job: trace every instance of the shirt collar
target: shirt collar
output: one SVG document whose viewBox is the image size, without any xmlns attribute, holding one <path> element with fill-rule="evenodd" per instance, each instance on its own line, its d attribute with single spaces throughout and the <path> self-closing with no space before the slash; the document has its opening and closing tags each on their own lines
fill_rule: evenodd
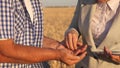
<svg viewBox="0 0 120 68">
<path fill-rule="evenodd" d="M 108 5 L 112 11 L 116 11 L 120 3 L 120 0 L 111 0 L 107 2 Z"/>
</svg>

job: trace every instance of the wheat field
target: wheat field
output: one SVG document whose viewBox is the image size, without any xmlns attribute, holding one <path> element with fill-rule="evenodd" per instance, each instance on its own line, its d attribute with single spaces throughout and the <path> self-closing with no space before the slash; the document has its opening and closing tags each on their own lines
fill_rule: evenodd
<svg viewBox="0 0 120 68">
<path fill-rule="evenodd" d="M 57 7 L 53 7 L 51 8 L 43 8 L 44 16 L 44 35 L 48 37 L 52 38 L 56 40 L 61 41 L 64 39 L 64 33 L 65 31 L 68 27 L 71 22 L 72 18 L 74 13 L 75 7 L 59 7 L 55 8 Z M 70 66 L 68 66 L 61 62 L 57 61 L 49 61 L 49 63 L 51 67 L 52 68 L 74 68 L 74 65 Z"/>
<path fill-rule="evenodd" d="M 47 37 L 53 38 L 60 41 L 63 40 L 64 36 L 63 38 L 64 34 L 65 30 L 66 30 L 71 22 L 73 14 L 74 14 L 74 7 L 67 7 L 59 8 L 61 7 L 57 8 L 59 7 L 55 8 L 43 8 L 44 14 L 44 35 L 49 36 Z"/>
</svg>

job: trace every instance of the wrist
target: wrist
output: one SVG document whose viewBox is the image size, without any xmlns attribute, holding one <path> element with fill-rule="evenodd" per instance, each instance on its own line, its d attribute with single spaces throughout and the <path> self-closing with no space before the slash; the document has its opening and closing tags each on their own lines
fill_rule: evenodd
<svg viewBox="0 0 120 68">
<path fill-rule="evenodd" d="M 56 49 L 56 60 L 61 60 L 61 54 L 62 54 L 60 49 Z"/>
<path fill-rule="evenodd" d="M 76 34 L 74 35 L 79 36 L 79 32 L 74 28 L 72 28 L 68 29 L 65 33 L 65 37 L 68 33 Z"/>
<path fill-rule="evenodd" d="M 43 48 L 49 48 L 56 49 L 57 47 L 58 45 L 59 47 L 59 41 L 46 37 L 44 37 L 43 42 Z"/>
</svg>

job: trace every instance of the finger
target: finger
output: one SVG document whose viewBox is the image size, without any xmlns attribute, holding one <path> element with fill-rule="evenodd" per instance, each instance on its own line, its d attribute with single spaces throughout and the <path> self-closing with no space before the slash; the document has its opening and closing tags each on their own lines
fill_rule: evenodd
<svg viewBox="0 0 120 68">
<path fill-rule="evenodd" d="M 104 47 L 104 51 L 107 55 L 107 49 L 108 48 Z"/>
<path fill-rule="evenodd" d="M 111 56 L 112 59 L 117 59 L 118 56 L 112 55 Z"/>
<path fill-rule="evenodd" d="M 71 65 L 75 63 L 71 60 L 68 60 L 63 63 L 66 63 L 67 65 Z"/>
<path fill-rule="evenodd" d="M 109 55 L 109 57 L 112 58 L 112 52 L 110 50 Z"/>
<path fill-rule="evenodd" d="M 86 45 L 82 47 L 82 52 L 86 51 L 87 49 L 87 45 Z"/>
<path fill-rule="evenodd" d="M 116 55 L 113 55 L 111 51 L 110 53 L 110 57 L 112 60 L 117 59 L 115 60 L 120 59 L 119 56 L 120 58 L 120 56 Z"/>
<path fill-rule="evenodd" d="M 108 50 L 108 54 L 110 58 L 115 59 L 119 59 L 119 56 L 115 55 L 112 54 L 112 51 Z"/>
<path fill-rule="evenodd" d="M 107 51 L 105 46 L 104 48 L 104 53 L 105 57 L 107 55 Z"/>
<path fill-rule="evenodd" d="M 78 60 L 79 58 L 80 57 L 73 54 L 69 54 L 69 60 Z"/>
<path fill-rule="evenodd" d="M 79 49 L 75 51 L 74 54 L 77 55 L 81 53 L 81 50 Z"/>
<path fill-rule="evenodd" d="M 105 55 L 110 55 L 110 50 L 107 49 L 109 48 L 104 47 L 104 51 Z"/>
<path fill-rule="evenodd" d="M 112 55 L 111 54 L 111 59 L 116 62 L 119 63 L 120 61 L 120 56 Z"/>
<path fill-rule="evenodd" d="M 104 52 L 106 56 L 106 57 L 111 58 L 112 57 L 112 53 L 108 48 L 104 47 Z"/>
<path fill-rule="evenodd" d="M 71 59 L 73 60 L 69 59 L 71 60 L 67 60 L 66 64 L 68 65 L 72 65 L 77 63 L 78 61 L 79 63 L 79 59 L 74 59 L 76 60 Z"/>
<path fill-rule="evenodd" d="M 84 52 L 78 56 L 80 57 L 79 60 L 80 61 L 86 56 L 87 52 Z"/>
<path fill-rule="evenodd" d="M 87 47 L 87 45 L 84 46 L 80 49 L 77 50 L 73 53 L 76 55 L 80 54 L 86 51 Z"/>
<path fill-rule="evenodd" d="M 74 39 L 72 39 L 73 43 L 74 50 L 75 49 L 77 49 L 77 43 L 78 39 L 76 35 L 74 33 L 72 38 Z"/>
<path fill-rule="evenodd" d="M 79 47 L 83 46 L 83 43 L 81 42 L 77 42 L 77 46 Z"/>
<path fill-rule="evenodd" d="M 70 48 L 68 42 L 68 37 L 66 35 L 65 40 L 65 41 L 67 48 Z"/>
<path fill-rule="evenodd" d="M 66 61 L 68 62 L 67 65 L 72 65 L 77 63 L 81 60 L 77 59 L 73 59 Z"/>
<path fill-rule="evenodd" d="M 82 53 L 81 55 L 77 56 L 70 56 L 68 61 L 69 63 L 69 65 L 74 64 L 80 61 L 86 56 L 87 52 Z"/>
<path fill-rule="evenodd" d="M 72 40 L 72 34 L 70 32 L 68 35 L 68 44 L 70 48 L 70 49 L 74 50 Z"/>
</svg>

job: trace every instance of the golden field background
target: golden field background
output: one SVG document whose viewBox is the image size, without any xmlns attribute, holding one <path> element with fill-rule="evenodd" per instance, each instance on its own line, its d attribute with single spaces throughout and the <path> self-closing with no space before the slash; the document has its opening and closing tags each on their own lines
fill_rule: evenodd
<svg viewBox="0 0 120 68">
<path fill-rule="evenodd" d="M 64 36 L 64 33 L 65 31 L 68 27 L 71 22 L 73 14 L 74 14 L 74 9 L 76 8 L 72 7 L 56 7 L 58 8 L 52 7 L 54 8 L 43 8 L 44 14 L 44 35 L 48 36 L 49 37 L 60 41 L 63 40 Z"/>
<path fill-rule="evenodd" d="M 51 8 L 43 8 L 44 16 L 44 35 L 48 37 L 52 38 L 56 40 L 61 41 L 64 39 L 64 33 L 65 31 L 68 27 L 71 22 L 72 18 L 74 13 L 75 7 L 56 7 L 58 8 L 53 7 Z M 56 61 L 50 61 L 49 63 L 51 67 L 52 68 L 74 68 L 74 65 L 70 66 L 68 66 L 60 62 Z"/>
</svg>

